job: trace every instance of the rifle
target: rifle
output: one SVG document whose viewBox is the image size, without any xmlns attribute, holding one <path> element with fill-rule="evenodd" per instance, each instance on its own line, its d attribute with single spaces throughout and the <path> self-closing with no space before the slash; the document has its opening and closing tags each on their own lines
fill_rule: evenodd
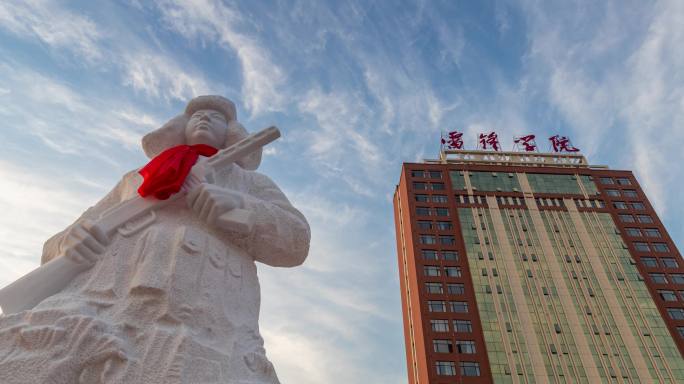
<svg viewBox="0 0 684 384">
<path fill-rule="evenodd" d="M 81 260 L 77 261 L 61 255 L 42 265 L 0 290 L 0 307 L 5 315 L 31 309 L 45 299 L 61 291 L 78 275 L 92 267 L 97 261 Z M 103 213 L 88 229 L 101 243 L 108 244 L 118 228 L 133 220 L 140 218 L 153 210 L 159 209 L 185 196 L 189 188 L 185 188 L 164 200 L 136 196 L 120 203 Z M 275 140 L 280 137 L 280 131 L 273 126 L 255 133 L 220 151 L 206 161 L 201 167 L 194 166 L 185 185 L 191 187 L 203 180 L 213 182 L 213 171 L 230 164 Z M 242 209 L 233 209 L 220 216 L 217 220 L 223 227 L 242 233 L 250 233 L 255 221 L 250 211 Z"/>
</svg>

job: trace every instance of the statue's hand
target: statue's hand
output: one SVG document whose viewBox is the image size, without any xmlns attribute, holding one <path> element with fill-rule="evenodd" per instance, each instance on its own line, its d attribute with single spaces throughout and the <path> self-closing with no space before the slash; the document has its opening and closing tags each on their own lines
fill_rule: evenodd
<svg viewBox="0 0 684 384">
<path fill-rule="evenodd" d="M 95 229 L 93 227 L 93 222 L 89 220 L 85 220 L 71 227 L 66 233 L 59 247 L 61 254 L 75 262 L 83 264 L 93 264 L 98 260 L 105 249 L 107 239 Z"/>
<path fill-rule="evenodd" d="M 189 191 L 186 200 L 191 210 L 209 225 L 216 226 L 219 217 L 227 212 L 243 208 L 244 202 L 240 194 L 229 189 L 222 188 L 215 185 L 205 183 L 201 183 Z"/>
</svg>

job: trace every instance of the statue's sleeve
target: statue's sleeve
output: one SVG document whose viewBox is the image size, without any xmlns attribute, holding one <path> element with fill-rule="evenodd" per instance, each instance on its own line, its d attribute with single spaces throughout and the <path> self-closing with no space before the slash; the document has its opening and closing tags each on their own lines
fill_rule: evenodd
<svg viewBox="0 0 684 384">
<path fill-rule="evenodd" d="M 94 220 L 98 219 L 103 212 L 120 202 L 125 198 L 128 191 L 133 187 L 135 183 L 139 183 L 139 176 L 136 171 L 131 171 L 125 175 L 119 183 L 103 198 L 93 206 L 89 208 L 73 223 L 62 231 L 56 234 L 46 241 L 43 247 L 43 251 L 41 259 L 41 265 L 46 263 L 59 255 L 61 243 L 69 229 L 87 219 Z"/>
<path fill-rule="evenodd" d="M 245 209 L 249 210 L 254 213 L 255 221 L 254 229 L 245 247 L 255 260 L 272 266 L 283 267 L 290 267 L 302 264 L 308 255 L 310 236 L 310 228 L 304 216 L 295 208 L 291 204 L 281 190 L 267 176 L 254 172 L 249 173 L 253 182 L 249 189 L 249 193 L 245 197 Z"/>
</svg>

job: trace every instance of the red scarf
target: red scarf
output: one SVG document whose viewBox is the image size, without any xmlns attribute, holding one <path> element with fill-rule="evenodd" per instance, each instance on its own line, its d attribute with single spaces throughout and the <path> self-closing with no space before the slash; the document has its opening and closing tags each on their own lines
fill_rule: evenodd
<svg viewBox="0 0 684 384">
<path fill-rule="evenodd" d="M 195 145 L 180 145 L 167 149 L 155 157 L 144 167 L 138 171 L 143 176 L 144 180 L 138 191 L 141 197 L 145 197 L 151 195 L 161 200 L 166 200 L 173 194 L 179 191 L 191 169 L 198 159 L 200 155 L 209 157 L 215 154 L 219 150 L 208 145 L 200 144 Z"/>
</svg>

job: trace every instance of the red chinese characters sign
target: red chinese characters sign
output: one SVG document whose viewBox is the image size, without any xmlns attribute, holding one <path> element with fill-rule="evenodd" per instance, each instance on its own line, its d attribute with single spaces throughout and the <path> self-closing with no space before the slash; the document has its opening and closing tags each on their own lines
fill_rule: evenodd
<svg viewBox="0 0 684 384">
<path fill-rule="evenodd" d="M 579 149 L 572 146 L 568 137 L 557 135 L 548 138 L 551 142 L 554 152 L 579 152 Z"/>
<path fill-rule="evenodd" d="M 463 149 L 464 143 L 462 139 L 463 133 L 456 131 L 452 131 L 447 133 L 447 138 L 442 137 L 441 142 L 442 144 L 447 146 L 448 149 Z"/>
<path fill-rule="evenodd" d="M 535 141 L 535 135 L 532 134 L 524 136 L 518 137 L 515 138 L 514 143 L 519 145 L 522 146 L 522 147 L 525 152 L 533 152 L 537 150 L 537 145 Z"/>
<path fill-rule="evenodd" d="M 493 151 L 501 151 L 502 149 L 498 136 L 496 132 L 489 132 L 478 134 L 478 142 L 477 149 Z M 514 142 L 513 151 L 524 152 L 538 152 L 539 148 L 535 140 L 537 135 L 531 134 L 522 136 L 514 137 Z M 447 133 L 447 135 L 441 137 L 441 143 L 447 150 L 461 150 L 465 149 L 463 137 L 464 133 L 455 130 Z M 565 152 L 573 153 L 581 151 L 573 146 L 567 136 L 556 135 L 549 138 L 554 153 Z"/>
<path fill-rule="evenodd" d="M 479 148 L 486 150 L 490 148 L 495 151 L 499 151 L 500 147 L 499 143 L 498 136 L 495 132 L 488 133 L 479 135 Z"/>
</svg>

